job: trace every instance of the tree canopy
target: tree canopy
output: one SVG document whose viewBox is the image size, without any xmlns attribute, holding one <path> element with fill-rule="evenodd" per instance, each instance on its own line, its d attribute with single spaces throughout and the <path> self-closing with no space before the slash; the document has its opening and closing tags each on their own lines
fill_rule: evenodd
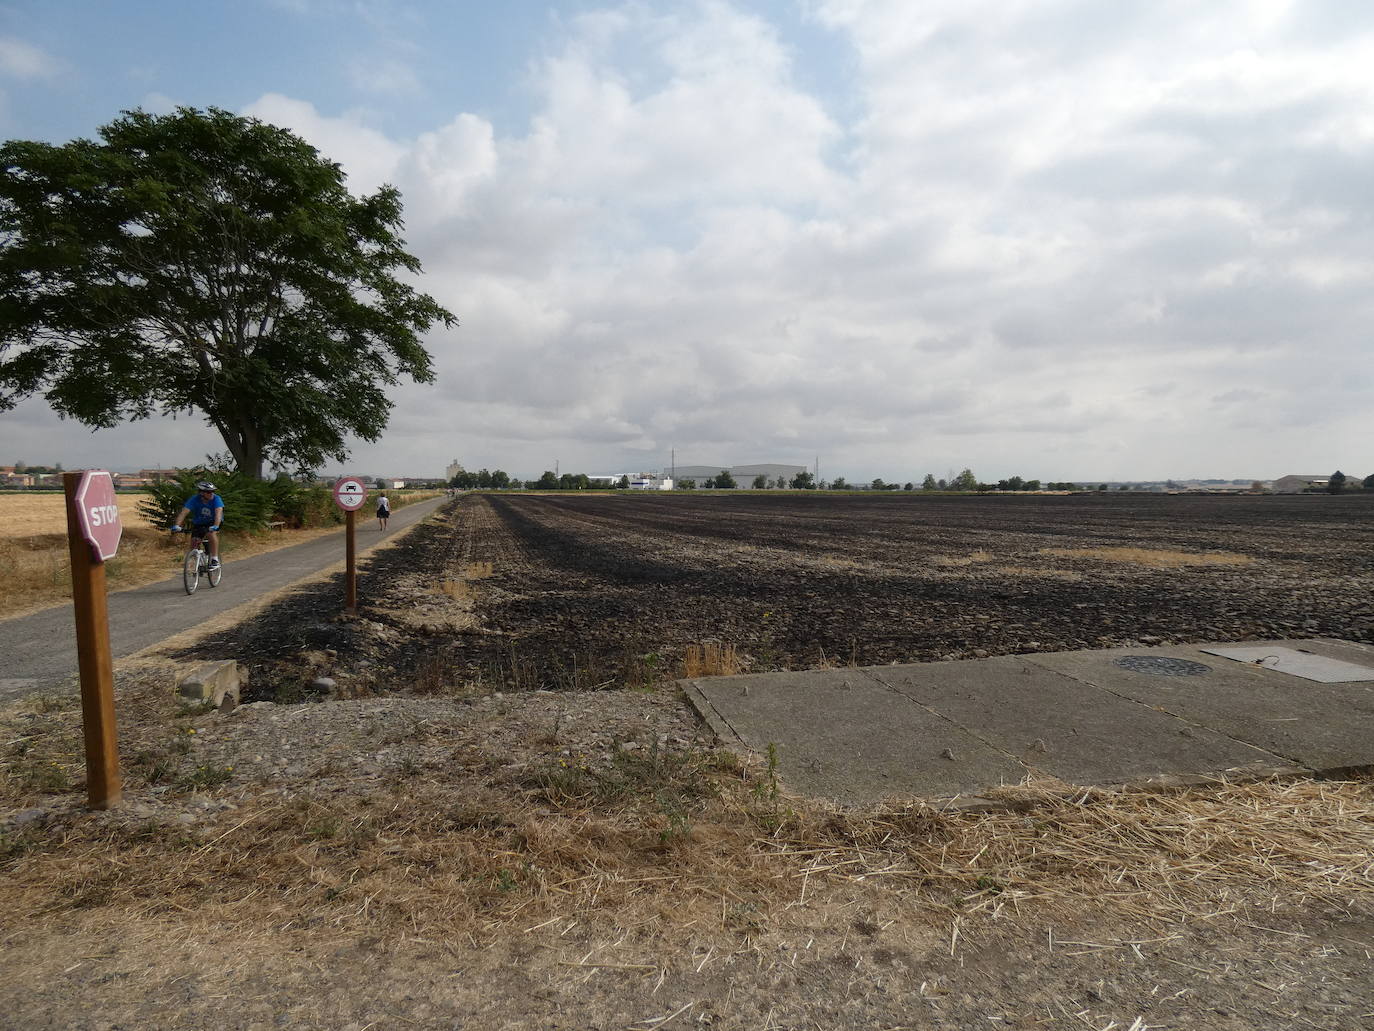
<svg viewBox="0 0 1374 1031">
<path fill-rule="evenodd" d="M 314 469 L 327 459 L 346 460 L 348 435 L 375 441 L 386 426 L 392 405 L 383 390 L 405 376 L 422 383 L 433 380 L 431 361 L 418 336 L 437 322 L 452 326 L 454 315 L 398 277 L 421 273 L 419 261 L 404 250 L 401 195 L 389 185 L 363 198 L 350 195 L 341 169 L 291 132 L 222 110 L 181 108 L 168 116 L 129 111 L 100 130 L 101 142 L 79 139 L 61 146 L 13 140 L 0 146 L 0 412 L 39 391 L 58 414 L 98 428 L 157 414 L 200 413 L 221 435 L 239 471 L 260 478 L 265 461 L 281 469 Z"/>
</svg>

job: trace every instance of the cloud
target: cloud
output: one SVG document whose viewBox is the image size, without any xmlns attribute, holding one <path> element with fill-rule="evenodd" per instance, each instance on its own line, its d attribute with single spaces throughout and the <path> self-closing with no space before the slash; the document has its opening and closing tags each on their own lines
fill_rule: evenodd
<svg viewBox="0 0 1374 1031">
<path fill-rule="evenodd" d="M 422 287 L 460 315 L 461 327 L 430 334 L 438 383 L 401 389 L 386 442 L 359 447 L 360 460 L 414 475 L 453 459 L 534 476 L 558 457 L 592 471 L 663 465 L 674 447 L 680 462 L 821 461 L 834 474 L 904 480 L 971 466 L 985 479 L 1017 474 L 1048 479 L 1282 474 L 1287 468 L 1361 463 L 1339 449 L 1374 435 L 1366 337 L 1374 316 L 1368 243 L 1374 167 L 1374 11 L 1322 0 L 1296 5 L 1257 0 L 1104 4 L 1085 0 L 816 0 L 806 7 L 810 43 L 798 45 L 785 25 L 721 0 L 681 5 L 612 4 L 553 22 L 522 73 L 531 116 L 514 130 L 472 111 L 446 110 L 410 139 L 385 135 L 367 114 L 267 92 L 246 112 L 293 129 L 347 168 L 355 191 L 393 181 L 404 193 L 408 243 L 425 265 Z M 420 87 L 382 62 L 372 87 L 381 98 Z M 819 70 L 844 65 L 842 83 Z M 844 96 L 812 92 L 819 80 Z"/>
<path fill-rule="evenodd" d="M 413 67 L 406 62 L 398 60 L 378 60 L 374 57 L 356 59 L 350 67 L 350 76 L 355 87 L 363 92 L 393 97 L 413 97 L 424 93 L 420 80 Z"/>
<path fill-rule="evenodd" d="M 490 123 L 467 112 L 409 143 L 397 166 L 430 288 L 463 317 L 462 329 L 433 338 L 446 420 L 489 441 L 511 419 L 510 438 L 576 436 L 590 452 L 624 449 L 794 460 L 821 449 L 852 476 L 915 474 L 910 465 L 993 463 L 987 474 L 1079 475 L 1072 461 L 1141 462 L 1137 475 L 1165 474 L 1149 451 L 1152 428 L 1249 417 L 1257 406 L 1283 422 L 1307 406 L 1302 384 L 1357 354 L 1367 262 L 1359 228 L 1371 205 L 1362 188 L 1374 151 L 1361 114 L 1370 107 L 1366 37 L 1280 47 L 1285 21 L 1264 4 L 1233 3 L 1203 16 L 1141 5 L 1105 12 L 1085 3 L 910 3 L 837 0 L 817 4 L 814 17 L 857 55 L 858 116 L 842 125 L 798 85 L 791 52 L 768 22 L 724 3 L 702 3 L 669 15 L 630 5 L 586 14 L 531 72 L 537 106 L 526 133 L 500 138 Z"/>
<path fill-rule="evenodd" d="M 382 134 L 367 127 L 360 118 L 348 115 L 329 117 L 321 115 L 313 104 L 270 92 L 246 107 L 242 113 L 293 131 L 312 144 L 326 157 L 342 165 L 349 176 L 349 188 L 356 194 L 369 193 L 392 178 L 405 149 Z"/>
<path fill-rule="evenodd" d="M 0 36 L 0 74 L 14 79 L 23 80 L 48 79 L 56 76 L 61 71 L 61 63 L 42 49 L 22 40 L 12 37 Z"/>
</svg>

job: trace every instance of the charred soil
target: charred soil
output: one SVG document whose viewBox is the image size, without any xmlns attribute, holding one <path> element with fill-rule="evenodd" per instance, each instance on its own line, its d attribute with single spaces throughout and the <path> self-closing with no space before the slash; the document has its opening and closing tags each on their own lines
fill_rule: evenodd
<svg viewBox="0 0 1374 1031">
<path fill-rule="evenodd" d="M 1041 497 L 811 496 L 790 492 L 687 497 L 472 495 L 371 560 L 360 580 L 360 619 L 341 619 L 342 578 L 315 585 L 273 606 L 255 620 L 197 645 L 196 653 L 253 657 L 256 698 L 305 690 L 299 656 L 332 654 L 331 677 L 362 691 L 385 691 L 421 679 L 435 687 L 514 690 L 638 685 L 680 672 L 687 647 L 713 641 L 734 649 L 736 669 L 754 672 L 845 664 L 867 665 L 1125 645 L 1315 636 L 1374 641 L 1374 497 L 1051 496 Z"/>
</svg>

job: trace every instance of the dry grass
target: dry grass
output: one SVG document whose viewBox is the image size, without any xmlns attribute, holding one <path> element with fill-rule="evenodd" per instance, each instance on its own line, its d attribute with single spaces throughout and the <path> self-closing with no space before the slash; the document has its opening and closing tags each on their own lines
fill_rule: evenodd
<svg viewBox="0 0 1374 1031">
<path fill-rule="evenodd" d="M 1201 566 L 1236 566 L 1253 564 L 1255 560 L 1250 556 L 1227 552 L 1212 552 L 1192 553 L 1173 550 L 1130 547 L 1105 547 L 1099 548 L 1065 549 L 1041 549 L 1040 554 L 1069 558 L 1138 565 L 1154 568 L 1174 569 Z"/>
<path fill-rule="evenodd" d="M 0 494 L 0 539 L 19 537 L 43 536 L 57 534 L 65 537 L 66 527 L 65 495 L 61 493 L 25 493 Z M 151 524 L 137 513 L 137 505 L 146 498 L 146 494 L 116 494 L 116 499 L 126 534 L 132 529 L 153 528 Z"/>
<path fill-rule="evenodd" d="M 774 765 L 699 746 L 656 745 L 594 759 L 563 753 L 543 736 L 497 739 L 476 725 L 455 752 L 437 722 L 389 745 L 429 749 L 378 780 L 319 769 L 285 790 L 275 782 L 249 782 L 190 747 L 186 732 L 200 717 L 179 714 L 164 689 L 121 695 L 121 732 L 130 738 L 125 768 L 127 807 L 96 815 L 81 809 L 79 713 L 74 699 L 38 700 L 0 714 L 0 805 L 15 810 L 39 805 L 53 813 L 46 825 L 0 835 L 0 927 L 55 926 L 69 919 L 123 933 L 149 931 L 171 919 L 189 933 L 212 927 L 252 935 L 299 926 L 355 943 L 364 938 L 494 941 L 561 920 L 590 932 L 653 926 L 663 949 L 687 936 L 748 945 L 800 918 L 810 931 L 846 932 L 856 901 L 942 931 L 954 945 L 986 919 L 1027 920 L 1062 914 L 1182 924 L 1327 906 L 1342 909 L 1374 903 L 1374 783 L 1368 779 L 1229 782 L 1159 793 L 1076 788 L 1053 780 L 993 791 L 1004 808 L 972 813 L 907 801 L 849 811 L 784 794 Z M 184 826 L 177 798 L 232 801 L 234 807 Z M 341 752 L 333 762 L 352 771 L 352 758 Z M 498 725 L 514 715 L 492 710 Z"/>
<path fill-rule="evenodd" d="M 65 533 L 0 538 L 0 576 L 5 584 L 5 591 L 0 597 L 0 618 L 8 618 L 71 599 L 71 584 L 69 544 Z M 105 564 L 106 582 L 114 590 L 156 581 L 172 575 L 178 566 L 185 549 L 169 539 L 169 535 L 152 528 L 125 528 L 116 557 Z"/>
<path fill-rule="evenodd" d="M 966 567 L 977 564 L 985 563 L 993 560 L 994 556 L 989 551 L 977 550 L 966 556 L 936 556 L 931 559 L 931 564 L 938 567 L 947 568 Z"/>
<path fill-rule="evenodd" d="M 437 593 L 442 593 L 455 600 L 463 602 L 476 602 L 477 594 L 469 585 L 466 580 L 457 580 L 445 579 L 432 589 Z"/>
<path fill-rule="evenodd" d="M 743 667 L 737 656 L 735 645 L 723 645 L 718 642 L 706 642 L 702 644 L 690 644 L 685 648 L 682 676 L 687 679 L 705 676 L 728 676 L 737 674 L 743 671 Z"/>
<path fill-rule="evenodd" d="M 1367 782 L 1300 782 L 1223 785 L 1166 796 L 1019 787 L 1004 791 L 1008 811 L 952 814 L 918 804 L 844 813 L 781 798 L 763 769 L 740 769 L 726 757 L 697 753 L 643 760 L 610 786 L 547 773 L 529 777 L 523 792 L 417 776 L 362 795 L 311 799 L 270 793 L 244 798 L 216 824 L 195 829 L 140 821 L 76 820 L 41 837 L 0 841 L 3 910 L 45 921 L 68 911 L 98 912 L 114 927 L 188 913 L 204 923 L 246 930 L 289 926 L 326 927 L 341 937 L 492 938 L 559 920 L 598 929 L 659 924 L 670 941 L 676 929 L 748 940 L 804 906 L 813 927 L 824 926 L 827 912 L 855 899 L 902 908 L 912 919 L 945 926 L 953 941 L 978 920 L 1064 911 L 1187 924 L 1225 914 L 1367 903 L 1374 894 L 1369 843 L 1374 797 Z"/>
<path fill-rule="evenodd" d="M 0 598 L 0 619 L 12 618 L 71 600 L 69 547 L 63 523 L 63 532 L 17 536 L 0 536 L 0 576 L 6 587 Z M 122 590 L 156 582 L 177 574 L 187 543 L 144 523 L 140 526 L 126 525 L 116 557 L 105 564 L 106 580 L 110 590 Z M 221 551 L 227 558 L 240 559 L 337 532 L 338 526 L 314 529 L 266 532 L 259 534 L 224 534 Z M 0 496 L 0 510 L 7 511 L 8 496 Z"/>
</svg>

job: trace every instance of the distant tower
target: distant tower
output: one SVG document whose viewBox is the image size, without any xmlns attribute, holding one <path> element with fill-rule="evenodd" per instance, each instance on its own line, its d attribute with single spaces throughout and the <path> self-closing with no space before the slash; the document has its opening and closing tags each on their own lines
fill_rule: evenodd
<svg viewBox="0 0 1374 1031">
<path fill-rule="evenodd" d="M 452 481 L 454 477 L 464 472 L 464 467 L 455 459 L 447 466 L 446 473 L 446 481 Z"/>
</svg>

